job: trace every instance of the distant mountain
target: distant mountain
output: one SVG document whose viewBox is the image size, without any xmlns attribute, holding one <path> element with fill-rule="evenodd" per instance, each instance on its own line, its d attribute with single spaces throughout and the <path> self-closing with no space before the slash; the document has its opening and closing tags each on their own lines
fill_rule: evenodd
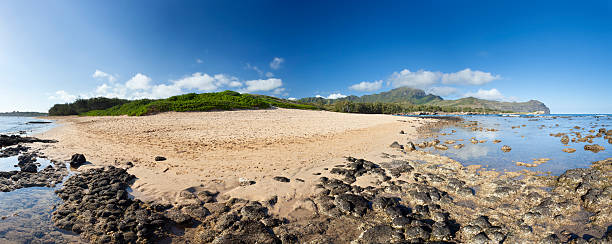
<svg viewBox="0 0 612 244">
<path fill-rule="evenodd" d="M 382 92 L 377 94 L 359 96 L 348 96 L 344 98 L 334 99 L 328 99 L 317 97 L 304 98 L 299 100 L 301 102 L 307 102 L 316 103 L 331 104 L 337 101 L 346 101 L 368 103 L 376 102 L 389 103 L 405 103 L 418 105 L 431 103 L 444 100 L 440 97 L 435 95 L 427 94 L 422 90 L 405 87 L 401 87 L 386 92 Z"/>
<path fill-rule="evenodd" d="M 381 102 L 382 103 L 395 103 L 421 105 L 430 105 L 444 107 L 481 108 L 501 111 L 509 111 L 521 113 L 534 112 L 540 111 L 547 114 L 550 113 L 549 108 L 542 102 L 535 100 L 531 100 L 527 102 L 503 102 L 480 99 L 472 97 L 463 98 L 455 100 L 445 100 L 439 96 L 428 94 L 423 90 L 404 87 L 400 87 L 389 91 L 371 95 L 357 96 L 349 96 L 344 98 L 334 99 L 327 99 L 319 97 L 315 97 L 303 98 L 298 101 L 303 102 L 321 104 L 331 104 L 342 101 L 347 101 L 365 103 Z"/>
<path fill-rule="evenodd" d="M 4 112 L 0 113 L 0 116 L 4 116 L 21 117 L 36 117 L 45 116 L 49 115 L 47 113 L 31 112 L 21 112 L 16 111 L 12 112 Z"/>
<path fill-rule="evenodd" d="M 539 101 L 535 100 L 531 100 L 527 102 L 503 102 L 480 99 L 472 97 L 468 97 L 455 100 L 446 100 L 434 102 L 432 105 L 442 106 L 459 107 L 479 108 L 483 108 L 501 111 L 509 111 L 523 113 L 536 112 L 540 111 L 545 114 L 549 114 L 550 112 L 549 108 L 543 103 Z"/>
</svg>

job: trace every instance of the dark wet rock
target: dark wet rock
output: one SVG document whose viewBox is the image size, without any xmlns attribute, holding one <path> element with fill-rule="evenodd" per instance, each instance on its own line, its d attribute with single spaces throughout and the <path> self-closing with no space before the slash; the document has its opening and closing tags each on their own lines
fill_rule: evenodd
<svg viewBox="0 0 612 244">
<path fill-rule="evenodd" d="M 359 217 L 365 214 L 369 207 L 369 203 L 366 199 L 361 196 L 356 195 L 352 194 L 341 194 L 336 196 L 334 202 L 335 206 L 343 212 Z"/>
<path fill-rule="evenodd" d="M 568 144 L 570 140 L 568 136 L 566 135 L 564 135 L 561 139 L 560 141 L 564 144 Z"/>
<path fill-rule="evenodd" d="M 153 159 L 156 161 L 163 161 L 167 160 L 165 157 L 161 156 L 157 156 Z"/>
<path fill-rule="evenodd" d="M 265 217 L 267 216 L 267 208 L 260 206 L 254 205 L 250 205 L 242 208 L 240 212 L 243 217 L 248 219 L 255 220 L 260 220 Z"/>
<path fill-rule="evenodd" d="M 408 161 L 396 160 L 391 161 L 393 162 L 386 163 L 382 163 L 381 166 L 387 170 L 391 176 L 396 177 L 396 178 L 401 176 L 402 174 L 411 172 L 414 168 L 412 167 Z"/>
<path fill-rule="evenodd" d="M 402 233 L 398 231 L 387 225 L 378 225 L 368 229 L 362 233 L 359 237 L 358 243 L 394 243 L 398 241 L 403 239 Z"/>
<path fill-rule="evenodd" d="M 405 231 L 406 240 L 407 239 L 417 239 L 428 240 L 430 236 L 430 232 L 425 228 L 422 226 L 412 226 L 414 227 L 407 228 Z"/>
<path fill-rule="evenodd" d="M 70 166 L 73 168 L 77 168 L 84 164 L 86 161 L 86 159 L 84 155 L 82 154 L 75 154 L 71 157 L 70 162 Z"/>
<path fill-rule="evenodd" d="M 235 229 L 231 231 L 225 232 L 214 239 L 211 243 L 221 243 L 225 244 L 240 243 L 258 243 L 267 244 L 280 243 L 280 241 L 263 223 L 256 221 L 250 220 L 245 221 L 240 221 L 235 224 Z"/>
<path fill-rule="evenodd" d="M 389 146 L 392 148 L 401 149 L 405 148 L 396 141 L 394 142 Z"/>
<path fill-rule="evenodd" d="M 195 204 L 193 205 L 182 206 L 182 212 L 191 217 L 197 219 L 201 220 L 210 215 L 210 211 L 203 206 Z"/>
<path fill-rule="evenodd" d="M 408 142 L 405 147 L 404 149 L 407 151 L 412 151 L 417 150 L 415 144 L 412 142 Z"/>
<path fill-rule="evenodd" d="M 38 169 L 38 167 L 33 163 L 25 163 L 27 164 L 19 165 L 21 169 L 22 172 L 36 173 Z"/>
<path fill-rule="evenodd" d="M 474 244 L 485 244 L 489 243 L 490 240 L 484 232 L 481 232 L 468 241 L 467 242 L 467 243 Z"/>
<path fill-rule="evenodd" d="M 23 145 L 18 145 L 14 147 L 3 148 L 5 149 L 0 150 L 0 158 L 4 158 L 9 157 L 16 156 L 22 153 L 28 152 L 29 149 L 30 151 L 30 147 L 22 146 Z"/>
<path fill-rule="evenodd" d="M 285 177 L 279 176 L 277 176 L 273 178 L 276 181 L 283 182 L 285 183 L 290 182 L 290 179 Z"/>
<path fill-rule="evenodd" d="M 5 135 L 0 135 L 0 148 L 16 145 L 22 143 L 33 143 L 37 142 L 46 143 L 54 143 L 58 141 L 52 140 L 42 140 L 37 138 L 31 137 L 22 137 L 18 135 L 9 135 L 11 136 Z"/>
<path fill-rule="evenodd" d="M 163 226 L 171 219 L 176 222 L 187 222 L 183 219 L 190 218 L 178 209 L 172 208 L 163 214 L 158 212 L 155 208 L 140 201 L 129 199 L 125 190 L 134 177 L 121 168 L 110 167 L 93 169 L 72 176 L 64 183 L 64 187 L 56 192 L 63 201 L 53 213 L 52 219 L 59 228 L 67 230 L 77 230 L 83 238 L 95 243 L 147 242 L 164 236 Z"/>
<path fill-rule="evenodd" d="M 595 152 L 596 153 L 600 151 L 605 150 L 605 148 L 604 147 L 597 144 L 592 144 L 594 145 L 586 145 L 584 146 L 584 150 L 589 151 Z"/>
<path fill-rule="evenodd" d="M 543 239 L 538 243 L 543 244 L 554 244 L 561 243 L 561 241 L 556 234 L 552 234 Z"/>
</svg>

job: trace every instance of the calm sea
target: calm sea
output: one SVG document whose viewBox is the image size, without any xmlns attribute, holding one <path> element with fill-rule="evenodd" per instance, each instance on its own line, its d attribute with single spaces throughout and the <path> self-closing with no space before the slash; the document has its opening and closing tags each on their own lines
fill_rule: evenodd
<svg viewBox="0 0 612 244">
<path fill-rule="evenodd" d="M 567 146 L 561 142 L 561 137 L 554 137 L 549 134 L 566 133 L 570 138 L 575 138 L 574 132 L 579 132 L 583 137 L 587 135 L 595 135 L 600 128 L 612 129 L 612 115 L 607 114 L 603 115 L 584 114 L 580 115 L 553 114 L 553 115 L 506 117 L 494 115 L 460 116 L 467 122 L 476 121 L 483 130 L 473 131 L 471 127 L 465 127 L 461 125 L 444 127 L 438 130 L 433 137 L 437 138 L 443 143 L 448 140 L 456 140 L 455 144 L 448 144 L 449 150 L 439 150 L 432 148 L 422 149 L 433 153 L 450 157 L 466 165 L 483 165 L 490 169 L 501 171 L 518 171 L 525 169 L 535 171 L 550 172 L 554 175 L 560 175 L 568 169 L 587 167 L 593 162 L 612 157 L 612 146 L 605 137 L 593 138 L 593 143 L 585 142 L 569 142 Z M 551 159 L 535 167 L 517 166 L 517 162 L 529 163 L 542 158 Z M 585 144 L 597 144 L 602 146 L 606 149 L 597 153 L 584 150 Z M 512 148 L 510 152 L 503 152 L 500 147 L 507 145 Z M 471 138 L 478 140 L 484 140 L 487 142 L 475 144 L 470 143 Z M 561 150 L 565 148 L 577 149 L 574 153 L 566 153 Z M 452 146 L 460 143 L 466 146 L 458 150 Z M 433 138 L 420 138 L 418 142 L 432 140 Z M 501 140 L 501 143 L 493 143 L 494 140 Z"/>
<path fill-rule="evenodd" d="M 51 219 L 51 214 L 57 204 L 62 202 L 53 192 L 60 187 L 59 185 L 53 188 L 41 187 L 22 188 L 11 192 L 0 192 L 0 233 L 0 243 L 80 243 L 79 237 L 73 234 L 61 230 L 55 227 Z M 34 121 L 47 121 L 49 120 L 25 117 L 8 117 L 0 116 L 0 134 L 14 134 L 29 135 L 42 132 L 53 127 L 55 124 L 47 124 L 27 123 Z M 0 171 L 18 170 L 20 168 L 13 166 L 17 164 L 17 157 L 11 157 L 7 158 L 0 158 Z M 51 164 L 48 160 L 39 158 L 37 162 L 41 164 L 40 169 Z"/>
</svg>

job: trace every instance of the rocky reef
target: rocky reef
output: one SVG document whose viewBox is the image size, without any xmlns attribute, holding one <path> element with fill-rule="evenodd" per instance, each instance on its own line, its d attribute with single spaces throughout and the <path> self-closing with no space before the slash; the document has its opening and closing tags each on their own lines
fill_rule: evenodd
<svg viewBox="0 0 612 244">
<path fill-rule="evenodd" d="M 383 155 L 389 159 L 379 164 L 367 160 L 348 157 L 346 162 L 329 170 L 330 177 L 321 177 L 315 187 L 317 192 L 310 198 L 300 200 L 300 208 L 305 211 L 307 217 L 292 221 L 269 214 L 268 210 L 276 204 L 276 198 L 261 202 L 236 199 L 221 202 L 217 201 L 218 192 L 187 190 L 180 193 L 180 203 L 174 206 L 144 203 L 127 197 L 127 189 L 134 177 L 121 168 L 109 167 L 94 169 L 72 176 L 57 193 L 64 201 L 53 214 L 53 219 L 58 227 L 80 233 L 83 238 L 94 243 L 145 243 L 167 239 L 177 243 L 450 243 L 586 243 L 610 243 L 612 239 L 611 193 L 612 159 L 594 163 L 592 168 L 569 170 L 559 177 L 528 175 L 503 177 L 465 168 L 458 164 L 394 159 L 392 155 Z M 360 186 L 361 177 L 375 184 Z M 177 228 L 185 229 L 181 236 L 172 231 Z"/>
</svg>

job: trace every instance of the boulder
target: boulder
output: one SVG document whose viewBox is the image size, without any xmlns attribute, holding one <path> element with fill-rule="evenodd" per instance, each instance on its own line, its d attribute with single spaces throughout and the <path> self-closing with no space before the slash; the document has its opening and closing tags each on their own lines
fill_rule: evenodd
<svg viewBox="0 0 612 244">
<path fill-rule="evenodd" d="M 84 155 L 82 154 L 74 154 L 71 158 L 70 162 L 70 166 L 74 168 L 77 168 L 84 164 L 86 161 L 86 159 Z"/>
<path fill-rule="evenodd" d="M 501 150 L 504 152 L 510 152 L 511 151 L 511 147 L 506 145 L 502 146 Z"/>
</svg>

